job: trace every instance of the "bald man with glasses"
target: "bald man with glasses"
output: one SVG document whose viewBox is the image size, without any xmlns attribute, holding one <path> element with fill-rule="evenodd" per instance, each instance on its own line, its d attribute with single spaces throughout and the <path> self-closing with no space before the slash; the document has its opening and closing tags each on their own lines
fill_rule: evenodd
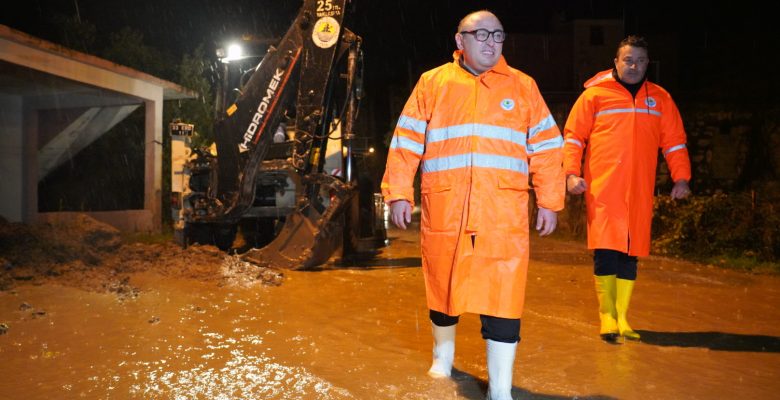
<svg viewBox="0 0 780 400">
<path fill-rule="evenodd" d="M 519 70 L 509 67 L 501 53 L 506 34 L 501 23 L 493 13 L 483 10 L 469 14 L 462 19 L 455 34 L 456 51 L 451 62 L 426 72 L 419 79 L 399 118 L 391 143 L 381 190 L 390 206 L 392 223 L 404 230 L 410 222 L 414 201 L 414 179 L 419 167 L 421 176 L 421 248 L 427 300 L 433 335 L 433 361 L 428 373 L 435 377 L 449 377 L 453 368 L 456 325 L 462 313 L 479 313 L 482 325 L 481 333 L 486 342 L 488 377 L 488 399 L 498 400 L 511 399 L 514 360 L 525 296 L 529 245 L 528 200 L 532 180 L 539 212 L 534 226 L 541 236 L 552 234 L 557 224 L 557 212 L 563 208 L 564 184 L 561 134 L 533 79 Z"/>
</svg>

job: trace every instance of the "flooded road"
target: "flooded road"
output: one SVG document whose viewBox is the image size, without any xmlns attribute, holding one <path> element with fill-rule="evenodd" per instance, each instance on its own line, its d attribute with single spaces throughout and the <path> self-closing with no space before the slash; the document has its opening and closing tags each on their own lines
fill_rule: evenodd
<svg viewBox="0 0 780 400">
<path fill-rule="evenodd" d="M 389 230 L 390 243 L 376 259 L 357 267 L 333 263 L 313 272 L 286 271 L 282 285 L 220 285 L 188 279 L 172 279 L 149 271 L 132 275 L 131 284 L 141 290 L 139 296 L 122 299 L 112 293 L 90 292 L 53 283 L 20 286 L 0 293 L 0 322 L 8 325 L 7 333 L 0 335 L 0 399 L 483 399 L 486 386 L 485 348 L 477 315 L 464 315 L 457 329 L 455 369 L 452 379 L 436 380 L 425 375 L 431 359 L 431 337 L 420 266 L 417 225 L 410 231 Z M 608 345 L 598 339 L 598 319 L 590 257 L 583 244 L 537 238 L 533 240 L 526 304 L 515 367 L 513 396 L 520 399 L 710 399 L 714 398 L 771 399 L 780 397 L 780 277 L 754 275 L 661 258 L 642 259 L 630 314 L 631 325 L 642 335 L 643 342 Z"/>
</svg>

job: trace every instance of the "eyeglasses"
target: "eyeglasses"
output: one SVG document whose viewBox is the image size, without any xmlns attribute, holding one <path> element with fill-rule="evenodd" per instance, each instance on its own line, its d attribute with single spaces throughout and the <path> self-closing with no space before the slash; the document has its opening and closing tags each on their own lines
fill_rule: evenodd
<svg viewBox="0 0 780 400">
<path fill-rule="evenodd" d="M 458 32 L 461 34 L 470 34 L 474 35 L 475 39 L 480 42 L 484 42 L 492 35 L 495 43 L 501 43 L 505 41 L 506 35 L 503 30 L 499 30 L 489 31 L 485 29 L 475 29 L 477 30 L 465 31 Z"/>
</svg>

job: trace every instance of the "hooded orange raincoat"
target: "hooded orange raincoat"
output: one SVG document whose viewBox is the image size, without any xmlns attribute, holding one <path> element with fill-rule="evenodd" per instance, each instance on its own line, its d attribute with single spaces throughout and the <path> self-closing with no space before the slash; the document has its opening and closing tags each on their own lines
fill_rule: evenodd
<svg viewBox="0 0 780 400">
<path fill-rule="evenodd" d="M 491 69 L 475 77 L 459 65 L 461 51 L 455 51 L 453 62 L 428 71 L 421 76 L 398 121 L 391 144 L 382 189 L 386 202 L 402 199 L 414 202 L 413 181 L 421 163 L 421 247 L 428 308 L 453 316 L 468 312 L 506 318 L 520 318 L 523 310 L 528 254 L 528 203 L 529 175 L 533 177 L 538 206 L 557 211 L 563 209 L 564 183 L 562 164 L 563 138 L 532 77 L 508 66 L 503 58 Z"/>
<path fill-rule="evenodd" d="M 663 153 L 674 181 L 691 179 L 690 163 L 686 145 L 686 137 L 679 112 L 669 93 L 658 85 L 645 81 L 635 97 L 614 78 L 610 69 L 596 75 L 585 83 L 585 89 L 573 106 L 564 129 L 566 139 L 564 167 L 566 173 L 580 176 L 583 151 L 585 155 L 583 176 L 588 186 L 585 196 L 586 201 L 589 249 L 611 249 L 637 256 L 649 255 L 655 179 L 659 147 Z"/>
</svg>

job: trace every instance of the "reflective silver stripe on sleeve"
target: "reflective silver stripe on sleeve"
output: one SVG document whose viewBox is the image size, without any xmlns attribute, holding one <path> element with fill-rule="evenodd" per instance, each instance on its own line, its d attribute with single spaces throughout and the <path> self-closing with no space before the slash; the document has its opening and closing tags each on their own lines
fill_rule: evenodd
<svg viewBox="0 0 780 400">
<path fill-rule="evenodd" d="M 529 154 L 546 150 L 552 149 L 559 148 L 563 147 L 563 139 L 560 135 L 550 139 L 544 140 L 538 143 L 529 143 L 528 150 Z"/>
<path fill-rule="evenodd" d="M 665 156 L 672 152 L 686 148 L 686 146 L 685 144 L 681 144 L 681 145 L 672 146 L 664 152 L 664 156 Z"/>
<path fill-rule="evenodd" d="M 539 122 L 536 126 L 532 127 L 529 131 L 529 138 L 532 138 L 538 134 L 538 133 L 551 128 L 556 125 L 555 121 L 552 115 L 548 115 L 548 116 Z"/>
<path fill-rule="evenodd" d="M 397 127 L 411 130 L 417 133 L 421 134 L 425 134 L 427 126 L 427 121 L 418 120 L 407 116 L 402 115 L 398 120 Z"/>
<path fill-rule="evenodd" d="M 566 139 L 566 142 L 573 144 L 581 148 L 583 147 L 583 145 L 579 140 L 571 138 L 567 138 L 569 139 Z"/>
<path fill-rule="evenodd" d="M 391 149 L 403 149 L 408 150 L 417 154 L 422 155 L 424 151 L 424 145 L 417 142 L 409 138 L 402 136 L 395 135 L 392 140 L 390 146 Z"/>
</svg>

